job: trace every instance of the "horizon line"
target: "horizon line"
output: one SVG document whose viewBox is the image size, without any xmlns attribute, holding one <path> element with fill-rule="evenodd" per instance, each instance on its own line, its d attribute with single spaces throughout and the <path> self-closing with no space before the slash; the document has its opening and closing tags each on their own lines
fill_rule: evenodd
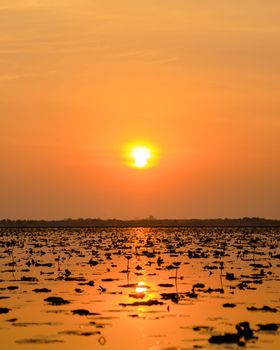
<svg viewBox="0 0 280 350">
<path fill-rule="evenodd" d="M 17 219 L 4 218 L 0 219 L 0 223 L 2 221 L 80 221 L 85 221 L 89 220 L 100 221 L 125 221 L 123 222 L 130 221 L 195 221 L 218 220 L 264 220 L 279 221 L 280 218 L 273 218 L 254 216 L 230 217 L 220 217 L 198 218 L 159 218 L 152 216 L 147 216 L 149 217 L 124 219 L 118 218 L 111 218 L 89 217 L 79 217 L 73 218 L 69 217 L 65 218 L 55 218 L 51 219 L 43 218 L 15 218 Z"/>
</svg>

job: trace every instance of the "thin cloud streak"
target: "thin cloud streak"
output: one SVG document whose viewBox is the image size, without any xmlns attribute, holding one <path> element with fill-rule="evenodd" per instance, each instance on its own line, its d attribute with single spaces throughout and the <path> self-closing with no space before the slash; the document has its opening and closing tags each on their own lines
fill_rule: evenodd
<svg viewBox="0 0 280 350">
<path fill-rule="evenodd" d="M 3 81 L 1 82 L 6 81 L 11 81 L 20 79 L 25 78 L 30 76 L 31 75 L 23 74 L 20 74 L 16 75 L 3 75 L 1 76 L 0 74 L 0 82 Z"/>
</svg>

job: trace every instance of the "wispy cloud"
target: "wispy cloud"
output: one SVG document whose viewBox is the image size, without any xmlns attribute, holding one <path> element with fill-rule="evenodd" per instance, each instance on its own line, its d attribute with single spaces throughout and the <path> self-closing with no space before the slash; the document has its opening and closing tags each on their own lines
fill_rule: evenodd
<svg viewBox="0 0 280 350">
<path fill-rule="evenodd" d="M 16 10 L 27 9 L 37 7 L 42 7 L 45 5 L 41 2 L 43 1 L 24 1 L 26 2 L 20 1 L 22 2 L 13 2 L 15 3 L 8 2 L 0 4 L 0 11 L 5 11 Z"/>
<path fill-rule="evenodd" d="M 9 81 L 21 79 L 30 76 L 26 74 L 16 74 L 12 75 L 12 74 L 10 75 L 0 75 L 0 82 L 5 81 Z"/>
</svg>

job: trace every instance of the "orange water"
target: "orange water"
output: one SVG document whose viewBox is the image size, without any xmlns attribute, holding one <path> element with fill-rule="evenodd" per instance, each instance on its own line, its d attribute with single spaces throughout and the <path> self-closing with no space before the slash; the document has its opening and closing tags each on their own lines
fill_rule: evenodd
<svg viewBox="0 0 280 350">
<path fill-rule="evenodd" d="M 251 348 L 275 350 L 280 348 L 279 332 L 259 332 L 257 324 L 280 322 L 279 312 L 248 311 L 247 306 L 261 307 L 265 304 L 280 311 L 279 272 L 280 260 L 275 257 L 279 252 L 279 230 L 266 228 L 255 230 L 247 228 L 214 229 L 162 228 L 107 228 L 89 229 L 1 229 L 0 260 L 0 307 L 11 309 L 7 314 L 0 314 L 0 348 L 6 350 L 21 349 L 100 349 L 191 349 L 200 347 L 210 349 L 238 348 L 237 344 L 210 345 L 208 341 L 211 335 L 235 331 L 235 324 L 248 320 L 258 339 L 247 342 L 246 347 Z M 65 305 L 51 306 L 44 299 L 51 296 L 59 296 L 71 302 Z M 119 305 L 148 300 L 156 300 L 164 304 L 148 306 Z M 179 293 L 179 303 L 160 298 L 162 293 Z M 197 299 L 185 295 L 198 281 L 206 286 L 195 289 Z M 98 315 L 79 316 L 71 312 L 77 309 L 85 309 Z M 240 289 L 236 286 L 242 281 L 248 281 L 247 285 L 256 289 Z M 34 293 L 34 288 L 49 288 L 51 293 Z M 21 281 L 22 276 L 36 277 L 37 281 Z M 236 280 L 226 280 L 226 273 L 235 273 Z M 136 288 L 138 284 L 144 286 L 142 298 L 136 298 L 141 290 Z M 236 308 L 224 308 L 223 303 L 236 303 Z M 91 258 L 99 263 L 93 267 L 88 264 Z M 168 269 L 174 262 L 178 262 L 177 269 Z M 219 289 L 211 293 L 205 292 L 208 288 Z M 159 256 L 163 259 L 163 264 L 156 264 Z M 67 281 L 66 269 L 73 280 Z M 51 262 L 51 267 L 37 265 Z M 86 285 L 87 281 L 94 281 L 94 286 Z M 125 284 L 135 284 L 130 288 L 124 288 Z M 249 265 L 262 264 L 262 268 Z M 16 285 L 19 289 L 6 289 Z M 196 326 L 206 327 L 197 331 Z M 191 258 L 189 252 L 197 256 Z M 158 284 L 171 284 L 165 287 Z M 263 284 L 255 283 L 256 279 Z"/>
</svg>

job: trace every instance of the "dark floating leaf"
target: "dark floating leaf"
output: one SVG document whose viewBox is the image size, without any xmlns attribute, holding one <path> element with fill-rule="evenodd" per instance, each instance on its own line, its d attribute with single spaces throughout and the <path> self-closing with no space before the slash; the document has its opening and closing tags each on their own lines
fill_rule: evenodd
<svg viewBox="0 0 280 350">
<path fill-rule="evenodd" d="M 75 315 L 83 316 L 94 315 L 101 315 L 98 313 L 93 313 L 86 309 L 74 309 L 76 310 L 72 310 L 72 313 Z"/>
<path fill-rule="evenodd" d="M 215 344 L 231 343 L 235 343 L 240 344 L 240 340 L 241 336 L 239 334 L 231 333 L 224 333 L 226 334 L 222 335 L 211 336 L 208 341 L 210 342 L 208 343 Z"/>
<path fill-rule="evenodd" d="M 211 266 L 207 265 L 202 268 L 208 270 L 214 270 L 219 268 L 216 266 Z"/>
<path fill-rule="evenodd" d="M 232 303 L 224 303 L 223 306 L 225 308 L 232 308 L 236 307 L 236 304 Z"/>
<path fill-rule="evenodd" d="M 132 303 L 121 303 L 118 305 L 126 307 L 127 306 L 148 306 L 159 305 L 163 305 L 164 303 L 159 301 L 155 299 L 150 299 L 152 300 L 144 301 L 136 301 Z"/>
<path fill-rule="evenodd" d="M 54 297 L 49 297 L 43 300 L 45 301 L 52 305 L 61 305 L 68 304 L 71 302 L 60 297 L 58 297 L 52 296 Z"/>
<path fill-rule="evenodd" d="M 90 325 L 97 327 L 95 328 L 104 328 L 105 326 L 112 325 L 111 323 L 98 323 L 94 321 L 92 321 L 91 320 Z"/>
<path fill-rule="evenodd" d="M 3 307 L 5 308 L 0 308 L 0 314 L 6 314 L 11 311 L 9 308 Z"/>
<path fill-rule="evenodd" d="M 102 279 L 101 280 L 101 281 L 106 282 L 110 282 L 120 280 L 117 278 L 113 279 L 115 278 L 104 278 Z"/>
<path fill-rule="evenodd" d="M 45 267 L 51 267 L 54 265 L 51 263 L 40 263 L 36 262 L 35 265 L 37 268 L 38 266 Z"/>
<path fill-rule="evenodd" d="M 264 305 L 263 307 L 259 308 L 253 306 L 251 307 L 247 307 L 247 310 L 252 311 L 258 311 L 271 312 L 276 313 L 278 310 L 276 308 L 272 308 L 268 306 Z"/>
<path fill-rule="evenodd" d="M 162 299 L 166 300 L 170 300 L 175 303 L 178 303 L 180 299 L 180 294 L 178 293 L 162 293 L 160 294 L 162 298 Z"/>
<path fill-rule="evenodd" d="M 267 324 L 260 324 L 256 325 L 259 327 L 259 330 L 264 331 L 277 331 L 279 327 L 279 325 L 275 323 L 271 323 Z"/>
<path fill-rule="evenodd" d="M 89 311 L 85 309 L 74 309 L 76 310 L 72 310 L 72 312 L 74 315 L 87 316 L 91 314 L 90 311 Z"/>
<path fill-rule="evenodd" d="M 40 322 L 42 323 L 38 322 L 14 322 L 12 325 L 16 327 L 20 327 L 37 326 L 54 326 L 61 325 L 64 323 L 54 322 Z"/>
<path fill-rule="evenodd" d="M 99 262 L 94 260 L 91 258 L 88 263 L 91 267 L 95 266 L 99 264 Z"/>
<path fill-rule="evenodd" d="M 226 276 L 226 280 L 233 281 L 231 280 L 236 280 L 236 278 L 234 274 L 235 273 L 228 273 L 227 271 Z"/>
<path fill-rule="evenodd" d="M 124 288 L 135 288 L 139 285 L 136 283 L 132 283 L 130 284 L 120 285 L 117 287 Z"/>
<path fill-rule="evenodd" d="M 222 335 L 215 335 L 210 337 L 208 341 L 209 343 L 213 344 L 234 343 L 238 344 L 240 346 L 244 346 L 245 342 L 240 339 L 244 338 L 244 340 L 247 340 L 256 339 L 258 338 L 254 336 L 253 331 L 250 327 L 250 326 L 249 322 L 242 322 L 236 325 L 237 333 L 226 333 Z"/>
<path fill-rule="evenodd" d="M 86 332 L 74 330 L 68 330 L 70 331 L 65 331 L 59 332 L 59 334 L 66 335 L 70 335 L 85 336 L 89 336 L 101 334 L 101 332 L 99 331 L 94 331 Z"/>
<path fill-rule="evenodd" d="M 165 283 L 161 283 L 157 285 L 160 287 L 164 287 L 167 288 L 174 287 L 174 284 Z"/>
<path fill-rule="evenodd" d="M 51 290 L 47 288 L 37 288 L 32 290 L 34 291 L 32 292 L 39 293 L 46 293 L 51 292 Z"/>
<path fill-rule="evenodd" d="M 16 343 L 21 344 L 46 344 L 59 343 L 63 343 L 63 341 L 62 340 L 54 339 L 47 339 L 42 338 L 42 339 L 31 338 L 29 339 L 16 340 Z"/>
<path fill-rule="evenodd" d="M 20 288 L 17 286 L 8 286 L 7 289 L 10 290 L 16 290 Z"/>
<path fill-rule="evenodd" d="M 194 292 L 194 290 L 191 291 L 186 293 L 186 297 L 187 296 L 190 298 L 197 298 L 198 296 L 198 294 Z"/>
<path fill-rule="evenodd" d="M 92 280 L 87 282 L 83 282 L 77 283 L 80 285 L 87 285 L 93 287 L 95 284 L 96 283 Z"/>
<path fill-rule="evenodd" d="M 201 290 L 202 292 L 212 294 L 210 293 L 216 292 L 222 294 L 224 293 L 224 289 L 222 288 L 217 288 L 215 289 L 209 288 L 205 290 Z"/>
<path fill-rule="evenodd" d="M 168 271 L 169 270 L 176 269 L 177 267 L 172 264 L 165 267 Z"/>
<path fill-rule="evenodd" d="M 31 282 L 36 282 L 39 280 L 35 277 L 32 277 L 22 276 L 20 280 L 22 281 Z"/>
<path fill-rule="evenodd" d="M 213 329 L 212 327 L 206 326 L 197 326 L 192 328 L 194 329 L 192 330 L 197 331 L 203 331 L 208 330 L 209 331 Z"/>
<path fill-rule="evenodd" d="M 65 276 L 64 281 L 75 281 L 82 282 L 86 281 L 86 278 L 82 277 L 66 277 Z"/>
</svg>

